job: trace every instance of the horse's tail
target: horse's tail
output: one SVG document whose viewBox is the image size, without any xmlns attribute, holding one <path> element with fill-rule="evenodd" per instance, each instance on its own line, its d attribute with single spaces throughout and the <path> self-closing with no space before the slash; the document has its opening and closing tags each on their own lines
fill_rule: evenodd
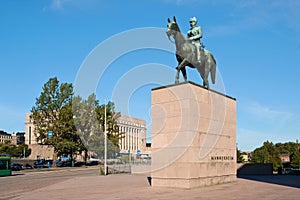
<svg viewBox="0 0 300 200">
<path fill-rule="evenodd" d="M 211 80 L 214 85 L 215 83 L 216 69 L 216 61 L 212 53 L 209 52 L 211 60 L 211 65 L 210 70 Z"/>
</svg>

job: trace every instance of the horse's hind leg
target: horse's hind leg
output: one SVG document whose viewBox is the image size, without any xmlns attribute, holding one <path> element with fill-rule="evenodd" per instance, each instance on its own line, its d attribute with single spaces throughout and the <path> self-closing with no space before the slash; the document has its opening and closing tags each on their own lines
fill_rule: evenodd
<svg viewBox="0 0 300 200">
<path fill-rule="evenodd" d="M 180 69 L 182 70 L 181 71 L 185 82 L 187 82 L 187 77 L 186 68 L 184 67 Z"/>
<path fill-rule="evenodd" d="M 205 72 L 203 80 L 203 86 L 209 89 L 209 84 L 208 77 L 210 69 L 209 67 L 205 66 Z"/>
<path fill-rule="evenodd" d="M 203 86 L 208 89 L 209 89 L 209 82 L 208 81 L 204 81 L 203 79 Z"/>
</svg>

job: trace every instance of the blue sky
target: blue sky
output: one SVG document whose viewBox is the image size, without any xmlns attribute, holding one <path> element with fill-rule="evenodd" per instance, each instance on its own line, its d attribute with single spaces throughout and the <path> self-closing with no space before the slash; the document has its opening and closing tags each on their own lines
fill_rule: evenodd
<svg viewBox="0 0 300 200">
<path fill-rule="evenodd" d="M 0 5 L 0 65 L 1 69 L 0 90 L 0 129 L 9 132 L 24 131 L 25 114 L 29 112 L 40 94 L 44 83 L 51 77 L 56 77 L 62 82 L 75 83 L 89 57 L 94 52 L 118 38 L 152 27 L 158 30 L 165 30 L 168 17 L 176 16 L 182 32 L 186 33 L 189 28 L 189 18 L 196 16 L 203 31 L 203 42 L 216 58 L 219 75 L 219 80 L 225 93 L 237 99 L 237 139 L 238 147 L 243 150 L 253 150 L 267 140 L 274 142 L 296 141 L 300 134 L 300 96 L 299 92 L 300 56 L 300 2 L 291 0 L 259 0 L 237 1 L 205 0 L 201 1 L 191 0 L 114 1 L 102 0 L 29 0 L 25 1 L 1 0 Z M 128 114 L 145 119 L 150 127 L 151 88 L 164 84 L 174 83 L 176 62 L 173 53 L 164 49 L 143 48 L 127 52 L 116 57 L 107 67 L 97 83 L 96 94 L 100 101 L 115 99 L 125 103 L 126 109 L 117 105 L 119 110 Z M 148 41 L 158 41 L 169 49 L 174 46 L 163 33 L 161 38 L 156 38 L 142 31 L 138 37 Z M 101 56 L 105 57 L 107 52 L 114 53 L 131 41 L 122 40 L 110 48 Z M 196 71 L 188 70 L 188 79 L 196 83 L 203 83 Z M 133 93 L 121 95 L 116 91 L 127 91 L 122 87 L 127 84 Z M 146 69 L 150 71 L 143 74 Z"/>
</svg>

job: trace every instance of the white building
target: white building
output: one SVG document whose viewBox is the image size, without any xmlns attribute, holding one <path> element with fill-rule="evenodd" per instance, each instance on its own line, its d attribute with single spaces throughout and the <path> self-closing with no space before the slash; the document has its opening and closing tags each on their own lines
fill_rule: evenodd
<svg viewBox="0 0 300 200">
<path fill-rule="evenodd" d="M 145 120 L 124 115 L 121 115 L 118 120 L 119 131 L 125 133 L 124 138 L 120 139 L 119 143 L 120 153 L 126 153 L 137 154 L 138 150 L 142 154 L 146 152 L 146 124 Z M 29 145 L 32 150 L 32 157 L 36 158 L 37 157 L 50 157 L 53 151 L 45 147 L 45 153 L 41 152 L 42 151 L 40 146 L 36 139 L 34 132 L 34 126 L 32 121 L 30 118 L 30 114 L 26 114 L 25 127 L 25 144 Z M 34 149 L 38 149 L 36 153 Z"/>
<path fill-rule="evenodd" d="M 124 115 L 122 115 L 118 120 L 118 124 L 120 132 L 124 132 L 125 133 L 124 137 L 119 142 L 120 153 L 127 153 L 136 154 L 138 150 L 142 154 L 146 152 L 146 124 L 145 120 L 128 116 Z"/>
</svg>

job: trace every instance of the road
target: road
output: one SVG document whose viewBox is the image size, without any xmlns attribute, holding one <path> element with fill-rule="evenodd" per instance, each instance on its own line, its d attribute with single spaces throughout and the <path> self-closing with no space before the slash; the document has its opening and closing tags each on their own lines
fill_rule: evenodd
<svg viewBox="0 0 300 200">
<path fill-rule="evenodd" d="M 21 193 L 37 190 L 41 188 L 62 182 L 71 179 L 75 177 L 86 176 L 99 176 L 99 167 L 93 167 L 87 168 L 83 167 L 81 168 L 59 168 L 56 170 L 49 171 L 45 170 L 37 171 L 26 171 L 26 170 L 14 172 L 12 176 L 0 177 L 0 199 L 5 200 L 19 197 L 23 194 Z"/>
</svg>

